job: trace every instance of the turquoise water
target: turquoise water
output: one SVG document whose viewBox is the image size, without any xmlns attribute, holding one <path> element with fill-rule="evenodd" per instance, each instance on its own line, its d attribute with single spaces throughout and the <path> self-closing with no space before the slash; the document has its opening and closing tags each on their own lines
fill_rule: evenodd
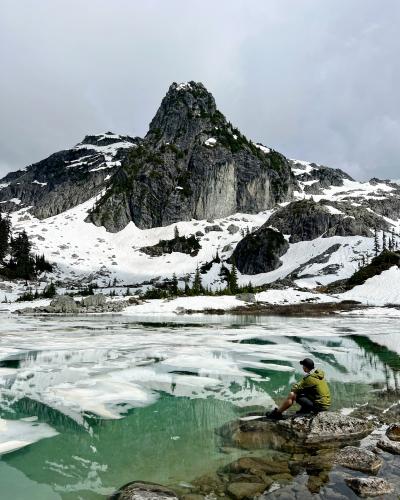
<svg viewBox="0 0 400 500">
<path fill-rule="evenodd" d="M 247 453 L 243 450 L 223 449 L 215 428 L 251 410 L 270 408 L 285 395 L 291 383 L 300 376 L 298 360 L 307 355 L 314 357 L 329 379 L 334 397 L 334 409 L 353 408 L 382 397 L 381 389 L 392 395 L 399 389 L 400 344 L 395 321 L 389 319 L 352 317 L 307 319 L 274 318 L 200 317 L 167 321 L 160 318 L 130 318 L 119 316 L 50 319 L 4 317 L 0 329 L 0 417 L 13 422 L 29 417 L 35 421 L 23 423 L 33 433 L 38 432 L 38 441 L 11 453 L 2 454 L 0 462 L 0 498 L 44 500 L 61 499 L 98 499 L 107 497 L 114 489 L 129 481 L 139 479 L 175 486 L 189 482 Z M 41 424 L 47 424 L 54 436 L 40 439 Z"/>
</svg>

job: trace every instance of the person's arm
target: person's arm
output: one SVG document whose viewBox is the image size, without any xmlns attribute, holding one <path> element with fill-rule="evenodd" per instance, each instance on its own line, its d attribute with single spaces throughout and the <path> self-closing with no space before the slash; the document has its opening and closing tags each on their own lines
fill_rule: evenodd
<svg viewBox="0 0 400 500">
<path fill-rule="evenodd" d="M 291 392 L 293 392 L 296 394 L 297 394 L 309 386 L 309 377 L 307 376 L 305 377 L 303 377 L 301 381 L 292 385 Z"/>
</svg>

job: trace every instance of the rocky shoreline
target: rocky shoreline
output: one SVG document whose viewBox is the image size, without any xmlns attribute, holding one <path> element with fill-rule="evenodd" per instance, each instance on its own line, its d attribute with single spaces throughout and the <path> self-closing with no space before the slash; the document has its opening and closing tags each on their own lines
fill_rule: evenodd
<svg viewBox="0 0 400 500">
<path fill-rule="evenodd" d="M 354 301 L 330 302 L 317 303 L 313 302 L 305 302 L 290 304 L 272 304 L 264 302 L 256 302 L 254 298 L 246 296 L 254 294 L 241 294 L 246 297 L 235 297 L 239 300 L 243 301 L 243 305 L 224 309 L 216 307 L 209 307 L 201 309 L 178 307 L 171 312 L 180 315 L 204 314 L 209 315 L 253 315 L 276 316 L 298 316 L 306 317 L 323 316 L 352 311 L 367 310 L 373 306 L 364 305 Z M 108 300 L 104 294 L 95 294 L 77 300 L 67 295 L 57 296 L 47 305 L 16 309 L 16 313 L 22 315 L 52 315 L 63 314 L 68 315 L 85 314 L 122 313 L 127 307 L 143 304 L 147 301 L 134 297 L 117 300 Z"/>
<path fill-rule="evenodd" d="M 396 486 L 379 474 L 386 466 L 387 457 L 396 451 L 384 452 L 378 443 L 384 441 L 395 447 L 400 444 L 400 423 L 392 424 L 384 431 L 376 420 L 347 416 L 334 412 L 327 412 L 314 416 L 292 417 L 276 422 L 251 415 L 229 423 L 217 430 L 222 446 L 243 449 L 249 453 L 218 469 L 215 473 L 199 477 L 190 483 L 172 488 L 136 481 L 127 484 L 112 495 L 109 500 L 173 499 L 196 500 L 227 498 L 234 500 L 267 499 L 282 499 L 331 498 L 340 499 L 360 497 L 365 498 L 377 497 L 389 500 L 398 498 L 395 493 Z M 340 479 L 339 492 L 330 488 L 330 479 L 332 475 Z M 296 479 L 303 476 L 305 481 L 299 483 Z"/>
</svg>

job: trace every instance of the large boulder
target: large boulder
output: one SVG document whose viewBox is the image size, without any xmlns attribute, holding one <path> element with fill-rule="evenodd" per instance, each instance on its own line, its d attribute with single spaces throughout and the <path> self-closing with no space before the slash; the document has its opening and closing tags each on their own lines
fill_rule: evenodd
<svg viewBox="0 0 400 500">
<path fill-rule="evenodd" d="M 400 455 L 400 442 L 396 442 L 389 439 L 380 439 L 377 443 L 377 447 L 389 453 L 396 455 Z"/>
<path fill-rule="evenodd" d="M 53 299 L 50 304 L 51 312 L 57 313 L 74 314 L 78 312 L 78 306 L 74 299 L 67 295 L 62 296 L 58 296 Z"/>
<path fill-rule="evenodd" d="M 295 418 L 279 421 L 277 426 L 281 432 L 284 431 L 287 435 L 308 445 L 335 442 L 346 442 L 357 441 L 370 434 L 375 426 L 369 421 L 363 420 L 348 416 L 335 412 L 322 412 L 313 417 L 305 417 Z"/>
<path fill-rule="evenodd" d="M 83 301 L 83 305 L 86 307 L 101 307 L 105 305 L 107 300 L 105 296 L 106 295 L 99 293 L 101 294 L 90 295 L 84 298 Z"/>
<path fill-rule="evenodd" d="M 383 464 L 383 460 L 374 453 L 369 450 L 352 446 L 347 446 L 341 450 L 337 455 L 335 461 L 340 465 L 347 468 L 370 474 L 376 474 L 380 469 Z"/>
<path fill-rule="evenodd" d="M 178 500 L 178 496 L 174 491 L 161 485 L 144 482 L 135 481 L 125 485 L 109 497 L 109 500 Z"/>
<path fill-rule="evenodd" d="M 367 478 L 348 478 L 345 480 L 347 485 L 359 496 L 364 498 L 367 497 L 375 497 L 384 495 L 392 493 L 394 490 L 393 486 L 387 481 L 382 478 L 369 477 Z"/>
<path fill-rule="evenodd" d="M 233 253 L 231 258 L 241 273 L 251 275 L 269 272 L 278 268 L 281 264 L 280 257 L 287 252 L 289 245 L 282 233 L 271 228 L 262 226 L 261 228 L 243 238 L 237 245 Z"/>
<path fill-rule="evenodd" d="M 221 427 L 218 431 L 225 443 L 231 445 L 246 449 L 254 449 L 267 447 L 279 450 L 292 451 L 303 447 L 307 448 L 317 446 L 339 446 L 344 443 L 354 443 L 371 433 L 374 427 L 370 421 L 363 420 L 333 412 L 324 412 L 312 417 L 307 416 L 282 420 L 277 422 L 263 419 L 230 422 Z"/>
</svg>

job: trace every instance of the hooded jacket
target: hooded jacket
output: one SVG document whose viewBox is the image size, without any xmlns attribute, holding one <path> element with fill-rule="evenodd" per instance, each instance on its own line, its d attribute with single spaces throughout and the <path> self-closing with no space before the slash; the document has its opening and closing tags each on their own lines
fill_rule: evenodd
<svg viewBox="0 0 400 500">
<path fill-rule="evenodd" d="M 323 409 L 328 409 L 331 403 L 331 399 L 329 387 L 325 379 L 325 374 L 323 370 L 315 369 L 304 377 L 300 382 L 293 385 L 291 390 L 297 395 L 302 394 L 308 398 Z"/>
</svg>

